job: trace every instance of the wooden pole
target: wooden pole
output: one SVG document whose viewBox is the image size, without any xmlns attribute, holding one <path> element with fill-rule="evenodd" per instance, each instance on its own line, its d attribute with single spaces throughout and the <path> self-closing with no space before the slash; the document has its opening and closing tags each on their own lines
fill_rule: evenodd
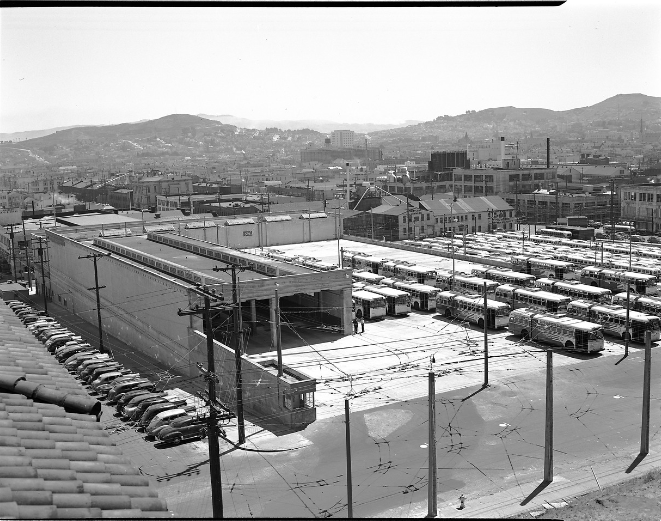
<svg viewBox="0 0 661 521">
<path fill-rule="evenodd" d="M 277 287 L 275 290 L 274 306 L 275 308 L 275 324 L 277 357 L 277 361 L 278 377 L 284 376 L 283 375 L 282 348 L 281 343 L 281 333 L 280 314 L 279 295 Z"/>
<path fill-rule="evenodd" d="M 435 435 L 436 431 L 435 418 L 435 375 L 433 371 L 429 371 L 429 442 L 428 447 L 429 454 L 428 456 L 429 464 L 428 509 L 428 513 L 427 517 L 437 517 L 437 476 L 436 453 L 436 444 Z"/>
<path fill-rule="evenodd" d="M 651 371 L 651 331 L 645 331 L 645 350 L 644 371 L 643 394 L 642 420 L 641 437 L 641 446 L 640 453 L 647 455 L 649 451 L 650 410 L 650 393 Z"/>
<path fill-rule="evenodd" d="M 346 455 L 347 459 L 346 463 L 347 469 L 347 494 L 348 514 L 348 518 L 353 518 L 352 493 L 352 482 L 351 459 L 351 448 L 350 427 L 349 404 L 349 399 L 345 399 L 345 414 L 346 436 Z"/>
<path fill-rule="evenodd" d="M 625 341 L 625 356 L 628 356 L 629 352 L 630 323 L 630 281 L 627 281 L 627 290 L 626 297 L 627 301 L 626 314 L 626 320 Z"/>
<path fill-rule="evenodd" d="M 489 377 L 488 370 L 488 342 L 487 327 L 488 313 L 487 290 L 487 283 L 485 280 L 484 285 L 484 310 L 483 308 L 484 321 L 484 384 L 485 388 L 488 384 Z"/>
<path fill-rule="evenodd" d="M 545 446 L 544 467 L 544 482 L 549 483 L 553 481 L 553 375 L 552 352 L 549 348 L 547 352 L 546 404 Z"/>
</svg>

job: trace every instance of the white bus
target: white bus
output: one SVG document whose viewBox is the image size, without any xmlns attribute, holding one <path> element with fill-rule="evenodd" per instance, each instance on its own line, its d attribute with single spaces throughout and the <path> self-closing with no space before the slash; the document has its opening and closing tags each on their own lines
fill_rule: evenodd
<svg viewBox="0 0 661 521">
<path fill-rule="evenodd" d="M 561 238 L 541 235 L 530 235 L 530 241 L 536 244 L 552 244 L 557 245 L 561 244 L 562 240 Z"/>
<path fill-rule="evenodd" d="M 571 239 L 572 235 L 571 231 L 562 230 L 556 229 L 545 228 L 537 231 L 537 235 L 546 236 L 557 238 L 567 239 Z"/>
<path fill-rule="evenodd" d="M 585 299 L 595 302 L 606 303 L 610 303 L 612 298 L 612 292 L 608 289 L 596 287 L 580 283 L 576 281 L 559 281 L 555 279 L 543 278 L 535 280 L 535 286 L 543 290 L 571 297 L 573 299 Z"/>
<path fill-rule="evenodd" d="M 637 259 L 633 258 L 631 265 L 631 269 L 629 269 L 629 264 L 628 260 L 618 259 L 610 259 L 607 263 L 605 260 L 604 264 L 613 269 L 620 271 L 631 271 L 636 273 L 640 273 L 653 276 L 657 282 L 661 279 L 661 267 L 649 263 L 651 262 L 655 262 L 648 259 Z"/>
<path fill-rule="evenodd" d="M 454 317 L 474 323 L 483 329 L 485 320 L 484 313 L 484 297 L 477 295 L 464 295 L 448 291 L 441 291 L 436 298 L 436 310 L 444 316 L 449 318 Z M 486 320 L 487 328 L 494 329 L 503 328 L 507 326 L 508 322 L 508 316 L 511 310 L 508 304 L 487 299 L 487 315 Z"/>
<path fill-rule="evenodd" d="M 385 278 L 383 275 L 379 275 L 370 271 L 360 270 L 353 270 L 352 277 L 355 281 L 362 282 L 368 284 L 378 284 L 381 280 Z"/>
<path fill-rule="evenodd" d="M 577 299 L 569 304 L 567 313 L 578 318 L 603 325 L 606 333 L 624 340 L 626 335 L 626 319 L 627 311 L 625 307 L 617 305 L 603 305 Z M 651 331 L 652 342 L 661 339 L 661 318 L 631 310 L 629 310 L 629 321 L 630 341 L 645 342 L 645 331 Z"/>
<path fill-rule="evenodd" d="M 602 326 L 564 315 L 555 315 L 542 313 L 529 309 L 520 309 L 510 312 L 508 328 L 512 334 L 519 335 L 523 338 L 558 346 L 566 349 L 589 353 L 595 353 L 604 350 L 604 330 Z"/>
<path fill-rule="evenodd" d="M 435 283 L 435 286 L 445 291 L 453 291 L 464 294 L 473 294 L 484 295 L 484 285 L 486 282 L 486 288 L 487 296 L 493 297 L 498 286 L 498 282 L 479 277 L 455 274 L 454 277 L 451 273 L 443 272 L 438 272 Z"/>
<path fill-rule="evenodd" d="M 386 299 L 386 314 L 391 316 L 408 315 L 411 310 L 411 296 L 406 292 L 397 288 L 380 285 L 366 285 L 363 289 L 367 291 L 381 295 Z"/>
<path fill-rule="evenodd" d="M 572 301 L 570 297 L 541 290 L 540 288 L 524 288 L 508 285 L 501 285 L 496 289 L 495 296 L 495 300 L 509 304 L 513 309 L 524 308 L 530 308 L 539 311 L 554 313 L 563 312 L 567 311 L 567 305 Z"/>
<path fill-rule="evenodd" d="M 516 255 L 511 257 L 512 270 L 534 275 L 537 277 L 546 277 L 559 279 L 572 280 L 577 279 L 576 268 L 573 264 L 568 262 L 550 259 L 544 259 L 523 255 Z"/>
<path fill-rule="evenodd" d="M 342 255 L 343 265 L 346 268 L 351 267 L 355 269 L 359 269 L 370 271 L 374 273 L 378 273 L 379 263 L 383 260 L 380 258 L 358 253 L 350 251 L 343 251 Z"/>
<path fill-rule="evenodd" d="M 629 301 L 630 309 L 640 312 L 661 317 L 661 299 L 633 294 L 631 294 Z M 627 304 L 627 292 L 619 293 L 613 296 L 612 301 L 612 305 L 619 305 L 626 308 Z"/>
<path fill-rule="evenodd" d="M 533 287 L 536 279 L 534 275 L 527 274 L 513 271 L 502 268 L 493 268 L 480 267 L 472 269 L 472 275 L 486 279 L 492 280 L 500 284 L 508 284 L 523 287 Z"/>
<path fill-rule="evenodd" d="M 597 287 L 606 288 L 614 292 L 619 292 L 626 291 L 628 282 L 631 291 L 638 294 L 655 295 L 659 293 L 659 289 L 654 276 L 645 274 L 590 266 L 583 269 L 580 273 L 580 282 Z"/>
<path fill-rule="evenodd" d="M 363 289 L 364 290 L 352 290 L 352 296 L 354 315 L 358 309 L 362 309 L 362 314 L 365 320 L 379 320 L 384 318 L 386 314 L 386 299 L 381 295 L 367 291 Z"/>
<path fill-rule="evenodd" d="M 381 281 L 381 284 L 387 286 L 402 290 L 406 292 L 410 295 L 412 308 L 415 310 L 434 311 L 436 303 L 436 297 L 439 291 L 437 288 L 428 285 L 409 282 L 386 278 Z"/>
</svg>

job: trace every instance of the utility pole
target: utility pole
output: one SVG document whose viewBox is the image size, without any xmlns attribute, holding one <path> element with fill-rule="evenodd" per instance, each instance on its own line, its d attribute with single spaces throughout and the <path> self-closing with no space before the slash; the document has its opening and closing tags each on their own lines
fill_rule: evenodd
<svg viewBox="0 0 661 521">
<path fill-rule="evenodd" d="M 48 315 L 47 302 L 46 292 L 45 275 L 44 264 L 42 244 L 42 237 L 39 237 L 39 244 L 38 253 L 40 260 L 42 276 L 42 291 L 44 306 L 44 310 L 47 316 Z"/>
<path fill-rule="evenodd" d="M 30 265 L 30 258 L 28 250 L 28 243 L 25 228 L 25 222 L 26 221 L 22 220 L 24 243 L 25 253 L 26 267 L 28 283 L 28 295 L 32 288 L 31 284 Z"/>
<path fill-rule="evenodd" d="M 628 279 L 627 284 L 627 290 L 626 297 L 627 301 L 626 316 L 625 344 L 625 356 L 628 356 L 629 352 L 630 323 L 630 282 Z"/>
<path fill-rule="evenodd" d="M 242 391 L 242 371 L 241 364 L 243 331 L 238 329 L 240 325 L 239 316 L 237 285 L 237 271 L 242 272 L 248 268 L 232 263 L 225 263 L 229 265 L 227 268 L 214 267 L 213 271 L 231 272 L 232 282 L 232 289 L 233 305 L 232 303 L 233 316 L 232 320 L 233 326 L 232 342 L 235 355 L 236 404 L 237 410 L 237 417 L 239 442 L 239 446 L 245 443 L 245 428 Z"/>
<path fill-rule="evenodd" d="M 650 418 L 650 393 L 651 371 L 651 331 L 645 331 L 645 347 L 644 370 L 643 395 L 642 420 L 641 437 L 641 445 L 640 454 L 648 455 L 649 451 L 649 440 Z"/>
<path fill-rule="evenodd" d="M 347 462 L 346 460 L 347 474 L 347 492 L 348 514 L 348 518 L 353 518 L 352 485 L 351 456 L 351 443 L 350 428 L 349 405 L 349 399 L 345 399 L 345 439 Z"/>
<path fill-rule="evenodd" d="M 276 287 L 275 292 L 275 297 L 274 301 L 275 307 L 275 318 L 276 338 L 277 360 L 277 369 L 278 371 L 277 376 L 279 377 L 283 376 L 282 350 L 281 339 L 280 309 L 280 302 L 278 290 Z"/>
<path fill-rule="evenodd" d="M 488 386 L 488 381 L 489 377 L 488 372 L 488 341 L 487 328 L 488 312 L 487 289 L 487 283 L 485 280 L 483 289 L 484 295 L 483 312 L 484 318 L 483 323 L 484 321 L 484 381 L 483 385 L 484 387 Z"/>
<path fill-rule="evenodd" d="M 553 372 L 552 351 L 548 348 L 547 355 L 546 395 L 546 413 L 545 436 L 544 476 L 544 482 L 549 483 L 553 481 Z"/>
<path fill-rule="evenodd" d="M 17 280 L 16 257 L 15 252 L 15 245 L 14 240 L 15 236 L 14 231 L 14 224 L 9 225 L 10 229 L 10 247 L 12 256 L 13 264 L 13 279 L 15 283 Z"/>
<path fill-rule="evenodd" d="M 97 259 L 101 257 L 109 257 L 111 253 L 106 253 L 100 254 L 96 253 L 85 256 L 79 256 L 78 259 L 92 259 L 94 264 L 95 282 L 95 286 L 91 288 L 86 288 L 89 290 L 95 290 L 96 292 L 97 313 L 98 323 L 99 345 L 99 350 L 102 354 L 106 352 L 103 345 L 103 336 L 99 290 L 107 287 L 105 286 L 99 286 L 98 279 Z"/>
<path fill-rule="evenodd" d="M 611 242 L 614 242 L 615 233 L 614 222 L 614 190 L 615 180 L 611 178 L 611 183 L 610 206 L 610 210 L 611 238 Z"/>
<path fill-rule="evenodd" d="M 195 289 L 196 293 L 204 297 L 204 307 L 203 314 L 206 331 L 207 347 L 207 366 L 206 370 L 199 363 L 198 366 L 208 384 L 208 403 L 209 407 L 208 426 L 208 436 L 210 471 L 212 506 L 213 519 L 223 519 L 222 486 L 221 480 L 220 455 L 218 437 L 217 415 L 218 409 L 216 390 L 216 385 L 219 381 L 215 368 L 213 337 L 213 330 L 211 316 L 211 299 L 218 301 L 218 297 L 203 290 Z M 197 315 L 201 311 L 197 304 L 193 310 L 186 311 L 178 310 L 178 316 Z M 220 307 L 216 305 L 214 309 Z"/>
<path fill-rule="evenodd" d="M 428 458 L 429 463 L 428 508 L 428 513 L 427 517 L 437 517 L 437 476 L 436 453 L 436 444 L 435 435 L 436 431 L 435 412 L 435 373 L 430 369 L 429 376 L 429 440 L 428 449 L 429 453 Z"/>
</svg>

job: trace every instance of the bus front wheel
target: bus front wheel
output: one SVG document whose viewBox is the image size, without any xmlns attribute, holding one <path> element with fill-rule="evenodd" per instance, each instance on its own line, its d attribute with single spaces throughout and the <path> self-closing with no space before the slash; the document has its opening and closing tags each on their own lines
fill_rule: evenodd
<svg viewBox="0 0 661 521">
<path fill-rule="evenodd" d="M 478 327 L 482 329 L 484 328 L 484 321 L 481 317 L 478 321 Z"/>
<path fill-rule="evenodd" d="M 574 346 L 573 342 L 569 341 L 568 340 L 565 344 L 565 348 L 568 349 L 573 349 L 574 347 Z"/>
<path fill-rule="evenodd" d="M 522 338 L 527 340 L 529 339 L 529 335 L 528 331 L 524 329 L 521 333 Z"/>
<path fill-rule="evenodd" d="M 624 341 L 629 340 L 630 342 L 631 338 L 631 335 L 628 333 L 627 332 L 623 332 L 621 335 L 622 340 Z"/>
<path fill-rule="evenodd" d="M 450 318 L 452 315 L 451 311 L 449 310 L 451 309 L 446 309 L 444 313 L 444 316 L 448 318 Z"/>
<path fill-rule="evenodd" d="M 414 302 L 413 305 L 414 310 L 419 310 L 420 308 L 419 304 L 418 302 Z"/>
</svg>

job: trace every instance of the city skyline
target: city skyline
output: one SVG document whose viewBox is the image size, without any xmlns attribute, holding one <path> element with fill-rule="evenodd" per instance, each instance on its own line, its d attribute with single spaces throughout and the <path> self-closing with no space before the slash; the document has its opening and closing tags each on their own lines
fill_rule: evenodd
<svg viewBox="0 0 661 521">
<path fill-rule="evenodd" d="M 2 53 L 0 132 L 15 132 L 78 125 L 105 125 L 159 118 L 173 113 L 228 115 L 251 119 L 291 120 L 316 119 L 350 123 L 401 124 L 408 120 L 427 121 L 446 114 L 453 116 L 472 110 L 503 106 L 565 110 L 592 105 L 617 94 L 638 93 L 661 96 L 661 75 L 654 65 L 661 58 L 656 36 L 661 7 L 649 0 L 639 0 L 625 5 L 584 0 L 564 3 L 561 7 L 521 8 L 244 8 L 192 9 L 75 8 L 3 10 L 0 14 Z"/>
</svg>

